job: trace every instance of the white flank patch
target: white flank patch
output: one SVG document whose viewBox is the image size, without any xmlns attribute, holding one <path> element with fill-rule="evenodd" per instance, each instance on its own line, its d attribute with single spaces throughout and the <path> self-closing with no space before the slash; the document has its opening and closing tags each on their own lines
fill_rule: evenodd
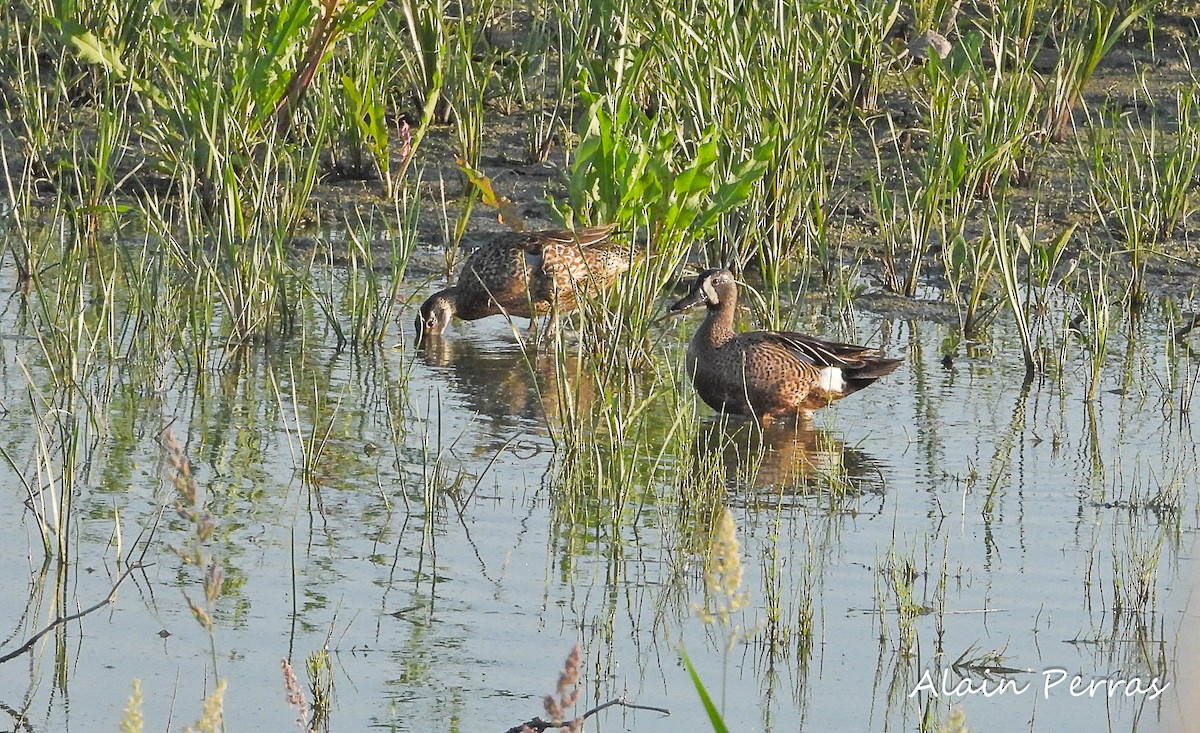
<svg viewBox="0 0 1200 733">
<path fill-rule="evenodd" d="M 820 370 L 820 379 L 817 385 L 821 390 L 832 393 L 841 393 L 845 388 L 845 381 L 842 374 L 842 369 L 837 367 L 825 367 Z"/>
</svg>

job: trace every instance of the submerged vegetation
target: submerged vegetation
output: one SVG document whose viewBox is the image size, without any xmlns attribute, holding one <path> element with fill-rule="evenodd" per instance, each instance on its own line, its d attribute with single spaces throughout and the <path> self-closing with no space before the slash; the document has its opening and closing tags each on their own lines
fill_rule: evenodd
<svg viewBox="0 0 1200 733">
<path fill-rule="evenodd" d="M 247 728 L 230 696 L 248 694 L 224 630 L 252 624 L 250 573 L 282 578 L 292 617 L 272 670 L 311 632 L 309 703 L 288 660 L 278 713 L 293 705 L 304 730 L 339 728 L 337 696 L 357 694 L 333 650 L 349 625 L 400 623 L 435 631 L 448 612 L 442 589 L 468 571 L 444 561 L 459 529 L 496 598 L 529 597 L 561 610 L 564 635 L 581 637 L 549 716 L 571 726 L 581 677 L 592 696 L 618 689 L 618 603 L 636 628 L 666 632 L 672 657 L 638 663 L 679 670 L 684 621 L 694 603 L 710 623 L 683 659 L 715 728 L 746 708 L 712 702 L 691 664 L 703 655 L 752 668 L 766 680 L 762 729 L 789 729 L 805 717 L 826 627 L 846 609 L 824 607 L 855 520 L 882 517 L 893 526 L 856 551 L 863 637 L 877 640 L 877 706 L 912 716 L 926 730 L 961 730 L 965 714 L 934 698 L 905 696 L 920 671 L 978 648 L 949 629 L 952 600 L 1024 552 L 1026 496 L 1029 465 L 1069 460 L 1079 484 L 1036 495 L 1061 513 L 1065 578 L 1087 608 L 1079 644 L 1136 640 L 1140 652 L 1105 653 L 1130 669 L 1160 672 L 1163 584 L 1195 523 L 1197 463 L 1189 418 L 1200 377 L 1195 343 L 1200 132 L 1197 7 L 1174 3 L 900 0 L 817 2 L 306 0 L 180 3 L 169 0 L 25 0 L 0 9 L 0 237 L 0 281 L 11 289 L 0 312 L 0 474 L 19 490 L 2 535 L 28 540 L 30 599 L 8 639 L 55 631 L 55 684 L 65 688 L 76 652 L 66 641 L 82 568 L 138 578 L 156 620 L 177 595 L 154 593 L 156 584 L 204 590 L 181 604 L 203 626 L 202 685 L 174 691 L 208 707 L 198 729 Z M 827 424 L 779 434 L 707 414 L 681 372 L 687 327 L 662 322 L 668 294 L 697 269 L 728 266 L 738 277 L 754 323 L 902 352 L 912 376 L 848 421 L 831 408 Z M 589 300 L 553 337 L 521 340 L 508 360 L 470 342 L 478 330 L 417 350 L 407 329 L 418 305 L 498 229 L 609 225 L 638 262 L 615 287 Z M 513 570 L 474 545 L 471 513 L 490 502 L 522 520 L 495 534 L 547 531 L 546 581 L 573 586 L 588 565 L 604 587 L 548 602 L 545 588 L 509 593 Z M 308 618 L 340 602 L 324 587 L 360 574 L 337 569 L 351 554 L 385 593 L 372 621 Z M 122 729 L 157 723 L 151 672 L 138 672 Z M 434 679 L 419 632 L 389 691 Z M 986 431 L 968 446 L 939 401 L 966 394 L 991 403 L 955 405 Z M 478 714 L 479 703 L 450 685 L 438 715 Z M 781 682 L 792 685 L 795 718 L 773 719 Z M 900 507 L 921 486 L 926 501 L 910 526 Z M 1 702 L 24 725 L 36 695 Z M 411 597 L 390 597 L 411 558 Z M 501 427 L 474 443 L 470 430 L 490 419 Z M 370 540 L 343 554 L 352 525 Z"/>
</svg>

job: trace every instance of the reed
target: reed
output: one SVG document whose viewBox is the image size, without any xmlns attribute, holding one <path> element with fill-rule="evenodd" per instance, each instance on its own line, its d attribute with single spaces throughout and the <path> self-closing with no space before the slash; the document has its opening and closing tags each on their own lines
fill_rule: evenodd
<svg viewBox="0 0 1200 733">
<path fill-rule="evenodd" d="M 1190 192 L 1200 166 L 1200 114 L 1197 110 L 1197 87 L 1193 85 L 1177 93 L 1177 127 L 1174 136 L 1160 129 L 1156 116 L 1137 126 L 1129 116 L 1110 111 L 1102 116 L 1104 124 L 1089 127 L 1089 146 L 1084 150 L 1090 161 L 1092 205 L 1102 221 L 1125 245 L 1113 253 L 1128 257 L 1130 274 L 1125 299 L 1134 308 L 1140 308 L 1146 301 L 1145 275 L 1148 259 L 1186 216 L 1196 209 Z"/>
<path fill-rule="evenodd" d="M 1089 357 L 1089 378 L 1087 396 L 1088 401 L 1097 399 L 1100 394 L 1104 369 L 1109 357 L 1108 349 L 1114 309 L 1110 299 L 1112 285 L 1109 280 L 1109 269 L 1101 257 L 1096 257 L 1096 265 L 1082 278 L 1086 283 L 1086 288 L 1079 299 L 1080 314 L 1072 324 Z"/>
<path fill-rule="evenodd" d="M 1065 141 L 1072 122 L 1072 109 L 1079 101 L 1083 91 L 1102 61 L 1129 27 L 1153 7 L 1149 3 L 1124 6 L 1109 4 L 1096 0 L 1082 0 L 1082 7 L 1073 3 L 1067 5 L 1068 11 L 1060 21 L 1065 40 L 1059 49 L 1059 60 L 1042 92 L 1043 128 L 1051 141 Z"/>
<path fill-rule="evenodd" d="M 405 0 L 396 6 L 385 6 L 380 12 L 388 45 L 405 50 L 400 56 L 402 73 L 408 91 L 412 94 L 431 122 L 446 124 L 452 120 L 451 106 L 443 96 L 446 80 L 448 60 L 452 52 L 452 30 L 440 3 L 427 0 Z"/>
<path fill-rule="evenodd" d="M 319 90 L 318 98 L 332 100 L 332 104 L 320 104 L 322 111 L 336 115 L 338 119 L 332 124 L 340 143 L 334 150 L 334 160 L 330 168 L 348 178 L 381 180 L 384 196 L 391 198 L 395 193 L 396 181 L 391 160 L 393 141 L 388 116 L 389 75 L 384 72 L 399 65 L 398 52 L 394 47 L 384 46 L 373 36 L 360 39 L 349 39 L 347 56 L 334 59 L 344 61 L 321 79 L 330 86 Z"/>
</svg>

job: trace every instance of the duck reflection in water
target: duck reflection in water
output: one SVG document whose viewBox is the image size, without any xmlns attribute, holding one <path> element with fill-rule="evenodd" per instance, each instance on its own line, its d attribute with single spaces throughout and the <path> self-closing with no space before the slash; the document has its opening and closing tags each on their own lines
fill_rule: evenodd
<svg viewBox="0 0 1200 733">
<path fill-rule="evenodd" d="M 720 468 L 726 481 L 733 484 L 750 487 L 760 492 L 780 493 L 798 497 L 820 495 L 855 497 L 867 493 L 883 493 L 884 483 L 880 463 L 860 449 L 849 447 L 832 432 L 815 428 L 806 421 L 763 428 L 751 421 L 729 419 L 718 416 L 703 421 L 696 439 L 696 461 Z"/>
<path fill-rule="evenodd" d="M 576 354 L 558 362 L 552 354 L 521 350 L 521 346 L 510 341 L 477 341 L 470 339 L 439 338 L 425 340 L 418 347 L 418 353 L 425 364 L 439 372 L 439 380 L 444 378 L 466 410 L 490 418 L 500 423 L 516 422 L 561 424 L 566 417 L 587 410 L 596 398 L 595 385 Z"/>
</svg>

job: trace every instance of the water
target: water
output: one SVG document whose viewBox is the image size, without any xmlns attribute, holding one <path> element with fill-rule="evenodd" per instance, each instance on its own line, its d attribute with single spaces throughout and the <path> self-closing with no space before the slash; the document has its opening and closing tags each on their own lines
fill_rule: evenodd
<svg viewBox="0 0 1200 733">
<path fill-rule="evenodd" d="M 14 294 L 0 311 L 0 448 L 0 483 L 9 493 L 1 531 L 3 655 L 54 619 L 102 600 L 129 557 L 147 563 L 120 587 L 114 604 L 50 632 L 27 654 L 0 666 L 0 704 L 28 716 L 27 730 L 116 730 L 134 678 L 140 679 L 146 728 L 179 730 L 199 717 L 202 699 L 222 679 L 227 730 L 287 730 L 297 715 L 286 703 L 280 661 L 289 657 L 306 690 L 305 656 L 328 648 L 333 692 L 329 730 L 503 730 L 536 716 L 574 642 L 584 649 L 582 710 L 615 697 L 671 709 L 671 715 L 612 707 L 588 729 L 664 731 L 710 727 L 679 655 L 685 649 L 733 729 L 916 730 L 924 719 L 943 720 L 952 702 L 976 730 L 1187 730 L 1180 695 L 1194 641 L 1197 454 L 1190 421 L 1198 361 L 1194 349 L 1174 347 L 1157 308 L 1126 338 L 1113 334 L 1095 401 L 1086 401 L 1089 357 L 1069 342 L 1063 368 L 1025 386 L 1016 335 L 1002 323 L 992 328 L 986 349 L 943 366 L 941 348 L 954 327 L 862 313 L 846 332 L 808 309 L 801 320 L 831 337 L 875 340 L 880 329 L 907 363 L 900 371 L 820 415 L 813 429 L 796 438 L 724 426 L 693 400 L 676 367 L 663 375 L 663 392 L 629 441 L 657 441 L 649 452 L 625 446 L 633 477 L 614 517 L 612 486 L 599 476 L 590 495 L 562 485 L 555 369 L 543 356 L 530 362 L 502 319 L 455 326 L 443 351 L 416 353 L 404 348 L 336 352 L 317 321 L 292 343 L 217 353 L 212 367 L 198 373 L 168 347 L 90 371 L 81 390 L 53 387 L 45 355 Z M 184 598 L 205 604 L 201 573 L 171 550 L 191 547 L 194 527 L 177 516 L 158 441 L 167 425 L 183 444 L 217 525 L 209 551 L 227 572 L 210 639 Z M 728 647 L 729 629 L 697 620 L 713 519 L 727 505 L 737 522 L 748 605 L 730 620 L 744 632 Z M 51 475 L 75 464 L 65 559 L 44 565 L 36 518 Z M 1074 676 L 1170 683 L 1166 694 L 1071 695 L 1069 681 L 1042 692 L 1059 669 Z M 976 687 L 1013 681 L 1003 694 L 932 695 L 947 668 L 952 688 L 970 671 Z M 675 364 L 697 318 L 665 324 L 666 360 Z M 686 437 L 671 433 L 677 403 L 684 405 Z M 813 634 L 799 633 L 810 608 Z"/>
</svg>

